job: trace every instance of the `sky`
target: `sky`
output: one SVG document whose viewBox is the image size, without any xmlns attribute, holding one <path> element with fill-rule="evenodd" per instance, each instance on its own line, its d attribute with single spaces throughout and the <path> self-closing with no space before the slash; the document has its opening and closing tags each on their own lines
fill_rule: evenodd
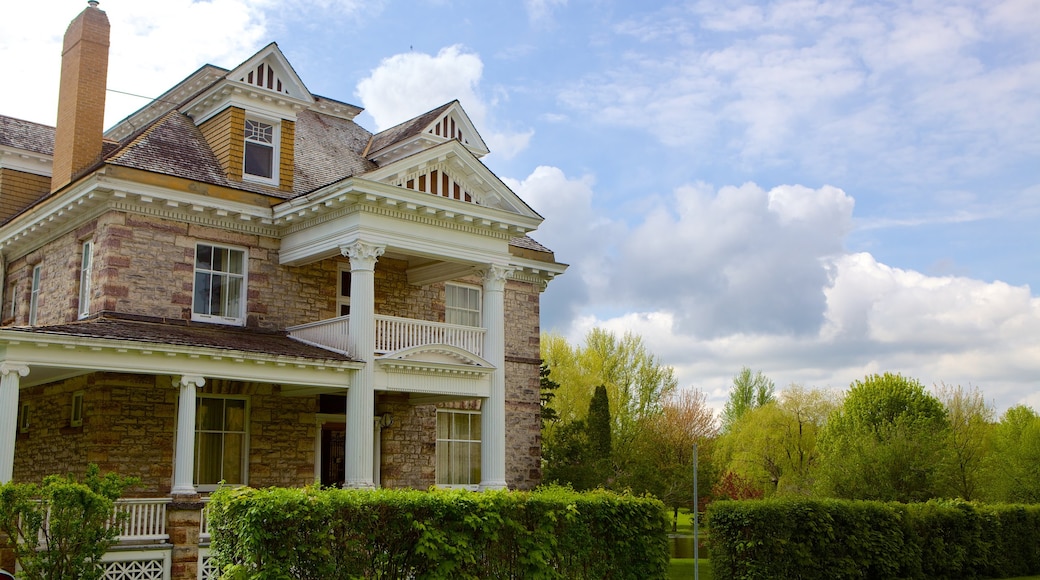
<svg viewBox="0 0 1040 580">
<path fill-rule="evenodd" d="M 768 375 L 780 390 L 790 384 L 840 390 L 871 373 L 892 372 L 915 378 L 928 387 L 943 384 L 979 388 L 998 413 L 1018 403 L 1040 410 L 1040 34 L 1040 0 L 777 1 L 483 0 L 208 0 L 101 0 L 112 26 L 106 126 L 110 126 L 206 63 L 231 69 L 274 40 L 312 93 L 365 107 L 357 122 L 375 132 L 458 98 L 492 151 L 484 162 L 546 219 L 533 236 L 571 267 L 542 294 L 542 329 L 579 344 L 591 327 L 638 334 L 662 363 L 673 367 L 682 388 L 702 389 L 716 408 L 723 406 L 733 377 L 744 365 Z M 54 124 L 62 34 L 86 2 L 66 0 L 9 3 L 0 22 L 0 114 Z"/>
</svg>

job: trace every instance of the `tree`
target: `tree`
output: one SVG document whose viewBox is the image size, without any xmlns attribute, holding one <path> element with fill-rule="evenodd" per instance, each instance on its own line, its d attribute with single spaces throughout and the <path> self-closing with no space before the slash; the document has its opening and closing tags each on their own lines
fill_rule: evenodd
<svg viewBox="0 0 1040 580">
<path fill-rule="evenodd" d="M 969 501 L 978 500 L 990 487 L 988 461 L 995 412 L 986 403 L 982 394 L 978 388 L 966 389 L 960 386 L 953 387 L 943 384 L 937 388 L 937 395 L 946 409 L 949 423 L 947 438 L 948 462 L 946 467 L 948 494 Z"/>
<path fill-rule="evenodd" d="M 1018 405 L 1007 410 L 994 428 L 992 464 L 995 474 L 993 498 L 998 501 L 1022 503 L 1040 503 L 1040 417 L 1032 408 L 1022 405 Z"/>
<path fill-rule="evenodd" d="M 635 457 L 631 467 L 618 484 L 638 493 L 651 493 L 673 510 L 673 529 L 677 526 L 678 509 L 699 507 L 700 502 L 693 496 L 693 446 L 698 445 L 698 477 L 701 490 L 710 490 L 715 479 L 711 458 L 716 429 L 713 411 L 707 404 L 707 396 L 701 390 L 683 389 L 674 392 L 664 401 L 661 413 L 644 419 L 648 423 L 641 428 L 642 435 L 639 440 Z M 702 491 L 701 497 L 709 495 Z"/>
<path fill-rule="evenodd" d="M 828 416 L 836 407 L 836 397 L 829 391 L 818 389 L 807 390 L 797 385 L 792 385 L 781 392 L 779 400 L 760 406 L 745 413 L 720 440 L 718 458 L 726 470 L 739 474 L 771 495 L 809 495 L 813 486 L 816 468 L 819 462 L 818 435 Z"/>
<path fill-rule="evenodd" d="M 939 400 L 925 391 L 918 381 L 895 374 L 871 375 L 852 384 L 843 403 L 828 419 L 819 440 L 822 458 L 816 489 L 822 495 L 842 498 L 909 502 L 922 501 L 942 495 L 941 474 L 940 468 L 944 461 L 945 441 L 948 424 L 946 411 Z"/>
<path fill-rule="evenodd" d="M 774 383 L 760 371 L 753 374 L 749 367 L 744 367 L 734 378 L 730 395 L 721 415 L 722 433 L 728 432 L 741 417 L 749 411 L 774 401 Z"/>
<path fill-rule="evenodd" d="M 558 421 L 548 423 L 543 430 L 543 440 L 547 453 L 545 468 L 547 474 L 560 473 L 552 463 L 564 457 L 556 449 L 572 448 L 574 441 L 556 441 L 561 437 L 575 439 L 575 428 L 563 428 L 577 421 L 588 423 L 588 412 L 597 386 L 604 386 L 610 411 L 611 435 L 611 460 L 615 473 L 624 473 L 631 469 L 637 442 L 650 418 L 660 413 L 664 399 L 678 386 L 673 369 L 663 365 L 647 348 L 639 336 L 627 332 L 620 338 L 612 332 L 593 328 L 585 337 L 585 343 L 574 348 L 558 335 L 548 334 L 542 336 L 542 358 L 560 386 L 549 404 L 559 417 Z"/>
<path fill-rule="evenodd" d="M 543 360 L 540 366 L 540 414 L 543 430 L 547 422 L 559 421 L 559 416 L 556 410 L 551 405 L 553 399 L 560 384 L 550 379 L 551 370 Z"/>
<path fill-rule="evenodd" d="M 609 461 L 612 449 L 611 438 L 612 423 L 606 387 L 601 385 L 596 387 L 594 394 L 590 402 L 588 414 L 588 421 L 589 439 L 592 452 L 601 458 Z"/>
</svg>

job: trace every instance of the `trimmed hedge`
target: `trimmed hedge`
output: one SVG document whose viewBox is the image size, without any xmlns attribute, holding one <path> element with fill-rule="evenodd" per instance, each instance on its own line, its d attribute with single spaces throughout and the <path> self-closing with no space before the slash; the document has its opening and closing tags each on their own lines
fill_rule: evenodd
<svg viewBox="0 0 1040 580">
<path fill-rule="evenodd" d="M 664 507 L 658 500 L 600 491 L 581 493 L 562 488 L 549 488 L 533 492 L 472 492 L 456 490 L 348 490 L 311 488 L 222 489 L 213 494 L 209 510 L 213 552 L 224 578 L 238 580 L 383 578 L 452 579 L 483 578 L 522 579 L 665 579 L 669 558 Z"/>
<path fill-rule="evenodd" d="M 780 578 L 817 579 L 876 578 L 932 579 L 1004 578 L 1040 574 L 1040 506 L 983 505 L 957 501 L 934 501 L 912 504 L 835 500 L 775 499 L 768 500 L 714 502 L 709 506 L 707 516 L 711 534 L 712 564 L 716 577 L 750 580 Z"/>
</svg>

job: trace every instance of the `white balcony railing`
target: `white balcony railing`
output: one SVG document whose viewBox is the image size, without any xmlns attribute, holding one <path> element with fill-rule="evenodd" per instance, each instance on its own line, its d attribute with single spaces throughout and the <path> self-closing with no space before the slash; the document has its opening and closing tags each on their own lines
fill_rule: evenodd
<svg viewBox="0 0 1040 580">
<path fill-rule="evenodd" d="M 444 344 L 460 348 L 478 356 L 483 356 L 483 344 L 486 331 L 482 328 L 381 315 L 375 315 L 376 333 L 376 353 L 382 354 L 419 346 L 438 344 Z M 306 343 L 348 354 L 348 333 L 349 315 L 292 327 L 288 329 L 290 336 Z"/>
<path fill-rule="evenodd" d="M 117 514 L 128 514 L 120 524 L 119 541 L 124 542 L 155 541 L 165 541 L 169 539 L 166 527 L 167 519 L 166 508 L 170 502 L 170 498 L 150 498 L 138 499 L 121 499 L 116 502 L 115 510 Z"/>
</svg>

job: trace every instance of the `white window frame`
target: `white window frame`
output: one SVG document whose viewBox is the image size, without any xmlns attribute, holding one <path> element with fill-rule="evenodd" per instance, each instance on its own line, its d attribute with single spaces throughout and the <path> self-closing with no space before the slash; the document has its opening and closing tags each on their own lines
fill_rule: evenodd
<svg viewBox="0 0 1040 580">
<path fill-rule="evenodd" d="M 80 276 L 79 305 L 79 318 L 82 319 L 88 317 L 90 313 L 90 306 L 91 284 L 93 264 L 93 244 L 91 239 L 83 243 L 82 250 Z"/>
<path fill-rule="evenodd" d="M 343 316 L 343 308 L 346 307 L 348 316 L 351 302 L 349 282 L 351 269 L 350 265 L 341 263 L 338 267 L 337 272 L 337 290 L 336 317 Z M 344 273 L 348 274 L 347 279 L 348 286 L 344 289 Z"/>
<path fill-rule="evenodd" d="M 244 325 L 247 306 L 248 286 L 248 264 L 249 252 L 247 248 L 236 247 L 205 242 L 196 242 L 193 267 L 192 307 L 192 320 L 240 326 Z M 200 273 L 213 277 L 220 277 L 240 279 L 240 293 L 238 297 L 239 311 L 233 315 L 207 313 L 198 311 L 201 305 L 197 304 L 197 288 Z M 199 268 L 199 252 L 201 247 L 208 247 L 213 251 L 219 250 L 228 252 L 228 257 L 230 262 L 231 252 L 241 252 L 242 273 L 235 273 L 228 271 Z"/>
<path fill-rule="evenodd" d="M 81 390 L 73 392 L 71 401 L 70 426 L 75 427 L 79 427 L 83 425 L 84 407 L 84 391 Z"/>
<path fill-rule="evenodd" d="M 194 462 L 192 474 L 193 482 L 199 491 L 215 491 L 220 484 L 198 483 L 200 453 L 199 446 L 199 433 L 218 433 L 222 435 L 233 434 L 241 435 L 242 439 L 241 457 L 242 463 L 240 467 L 243 481 L 239 482 L 226 482 L 227 485 L 236 486 L 243 486 L 248 485 L 249 477 L 249 447 L 251 413 L 249 397 L 243 396 L 228 395 L 198 394 L 196 413 L 199 413 L 202 407 L 201 403 L 203 399 L 222 400 L 239 400 L 244 402 L 243 430 L 239 431 L 228 430 L 222 420 L 221 430 L 206 430 L 202 429 L 197 415 L 194 448 Z M 221 459 L 223 462 L 224 439 L 222 437 Z"/>
<path fill-rule="evenodd" d="M 473 425 L 480 427 L 481 413 L 477 411 L 454 409 L 437 409 L 436 454 L 436 468 L 435 483 L 437 487 L 476 489 L 479 485 L 481 477 L 481 468 L 480 464 L 482 439 L 473 437 Z M 442 417 L 448 417 L 449 426 L 454 426 L 455 415 L 468 415 L 470 423 L 468 437 L 452 437 L 450 432 L 448 437 L 442 439 L 440 426 Z M 466 465 L 462 470 L 467 477 L 463 478 L 460 474 L 454 473 L 455 455 L 460 449 L 465 449 L 466 455 L 459 458 Z M 471 479 L 473 468 L 472 462 L 475 455 L 477 463 L 475 478 Z M 445 454 L 449 473 L 444 473 L 442 458 Z M 476 444 L 475 454 L 472 448 Z"/>
<path fill-rule="evenodd" d="M 41 282 L 41 276 L 42 270 L 41 265 L 36 265 L 32 271 L 29 312 L 29 317 L 28 321 L 30 326 L 36 326 L 37 322 L 38 306 L 39 297 Z"/>
<path fill-rule="evenodd" d="M 445 323 L 464 326 L 483 327 L 482 301 L 482 288 L 475 285 L 455 283 L 445 283 Z M 453 296 L 461 292 L 470 295 L 476 295 L 476 308 L 471 308 L 465 305 L 453 304 L 451 298 Z M 475 314 L 476 324 L 471 324 L 462 319 L 468 317 L 472 318 Z"/>
<path fill-rule="evenodd" d="M 276 186 L 279 184 L 280 155 L 280 121 L 251 114 L 246 114 L 243 137 L 243 161 L 242 170 L 243 180 Z M 246 149 L 251 145 L 262 147 L 270 147 L 272 156 L 271 165 L 271 177 L 249 173 L 246 169 Z M 257 123 L 269 126 L 272 132 L 271 143 L 265 143 L 260 140 L 250 138 L 249 123 Z"/>
<path fill-rule="evenodd" d="M 26 433 L 29 431 L 31 422 L 31 410 L 30 403 L 24 402 L 20 407 L 18 420 L 19 428 L 19 432 Z"/>
</svg>

